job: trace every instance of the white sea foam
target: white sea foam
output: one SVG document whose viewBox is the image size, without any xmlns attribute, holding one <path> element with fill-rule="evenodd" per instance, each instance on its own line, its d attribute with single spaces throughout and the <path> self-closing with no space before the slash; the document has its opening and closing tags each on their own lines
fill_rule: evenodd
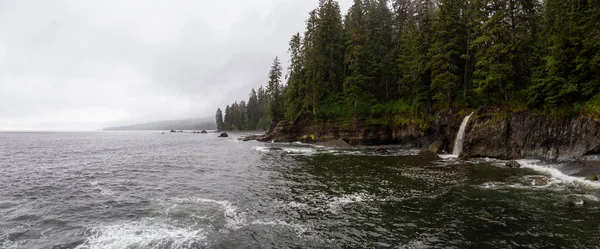
<svg viewBox="0 0 600 249">
<path fill-rule="evenodd" d="M 242 212 L 238 212 L 238 208 L 229 201 L 221 201 L 209 199 L 201 198 L 178 198 L 172 200 L 176 203 L 211 203 L 219 205 L 223 210 L 223 214 L 226 222 L 225 227 L 229 229 L 236 230 L 246 225 L 247 225 L 247 221 L 246 214 Z"/>
<path fill-rule="evenodd" d="M 146 219 L 136 222 L 131 222 L 113 225 L 109 225 L 101 226 L 91 229 L 91 235 L 84 244 L 77 246 L 76 249 L 102 249 L 133 248 L 172 248 L 176 249 L 181 248 L 190 248 L 196 246 L 207 246 L 207 236 L 205 230 L 179 227 L 163 223 L 159 221 L 151 219 Z"/>
<path fill-rule="evenodd" d="M 457 155 L 447 154 L 440 154 L 439 157 L 445 160 L 456 159 L 458 159 L 458 156 Z"/>
<path fill-rule="evenodd" d="M 16 249 L 20 248 L 18 244 L 18 243 L 7 240 L 3 241 L 0 241 L 0 248 L 9 249 Z"/>
<path fill-rule="evenodd" d="M 254 225 L 273 226 L 279 226 L 286 227 L 290 228 L 298 234 L 300 235 L 308 231 L 308 229 L 306 226 L 298 224 L 291 224 L 284 221 L 278 220 L 265 221 L 263 220 L 257 220 L 250 223 L 250 224 Z"/>
<path fill-rule="evenodd" d="M 351 203 L 355 203 L 367 201 L 373 199 L 373 197 L 367 194 L 363 193 L 357 193 L 353 194 L 345 195 L 339 197 L 335 197 L 330 200 L 327 205 L 329 207 L 329 211 L 333 213 L 338 213 L 343 206 Z"/>
<path fill-rule="evenodd" d="M 272 148 L 279 148 L 284 152 L 294 155 L 311 155 L 315 153 L 315 149 L 311 148 L 304 147 L 270 147 L 256 146 L 252 148 L 256 151 L 263 152 L 270 152 Z"/>
<path fill-rule="evenodd" d="M 600 183 L 596 182 L 587 181 L 582 177 L 578 177 L 567 175 L 562 172 L 557 168 L 562 165 L 552 164 L 543 164 L 538 160 L 517 160 L 524 168 L 529 168 L 547 175 L 551 176 L 552 178 L 549 185 L 560 183 L 570 185 L 600 189 Z"/>
</svg>

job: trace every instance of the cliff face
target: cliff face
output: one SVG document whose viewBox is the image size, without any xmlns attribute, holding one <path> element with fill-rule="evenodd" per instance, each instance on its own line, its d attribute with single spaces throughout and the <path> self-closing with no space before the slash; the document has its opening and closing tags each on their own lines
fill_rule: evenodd
<svg viewBox="0 0 600 249">
<path fill-rule="evenodd" d="M 513 113 L 500 117 L 487 114 L 478 115 L 469 125 L 463 149 L 466 157 L 479 157 L 484 156 L 504 159 L 525 158 L 540 158 L 554 160 L 561 160 L 577 158 L 586 155 L 600 153 L 600 124 L 599 120 L 587 117 L 575 117 L 558 119 L 540 115 L 536 115 L 526 112 Z"/>
<path fill-rule="evenodd" d="M 600 153 L 600 121 L 592 118 L 580 117 L 556 119 L 527 112 L 504 114 L 494 112 L 478 111 L 471 119 L 467 127 L 462 156 L 471 157 L 491 157 L 503 159 L 532 158 L 539 158 L 553 160 L 560 160 L 576 158 L 584 155 Z M 424 129 L 409 124 L 392 126 L 372 124 L 368 124 L 364 119 L 357 118 L 350 122 L 332 121 L 313 122 L 311 118 L 303 117 L 294 122 L 282 121 L 274 124 L 270 133 L 260 140 L 265 141 L 288 142 L 300 141 L 307 142 L 324 142 L 338 139 L 342 139 L 352 145 L 367 145 L 400 144 L 412 147 L 428 147 L 437 152 L 451 152 L 455 137 L 464 116 L 450 112 L 442 112 L 437 115 L 435 120 L 429 127 Z"/>
</svg>

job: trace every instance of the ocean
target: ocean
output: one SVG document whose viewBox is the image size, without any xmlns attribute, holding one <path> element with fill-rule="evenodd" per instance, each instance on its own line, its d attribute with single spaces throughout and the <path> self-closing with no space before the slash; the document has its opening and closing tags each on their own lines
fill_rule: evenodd
<svg viewBox="0 0 600 249">
<path fill-rule="evenodd" d="M 569 163 L 550 163 L 533 160 L 519 160 L 523 168 L 510 169 L 503 166 L 506 162 L 493 159 L 461 160 L 448 154 L 436 162 L 418 159 L 416 150 L 399 146 L 388 146 L 389 154 L 378 154 L 373 147 L 338 149 L 295 143 L 279 143 L 241 142 L 236 140 L 245 133 L 231 133 L 229 138 L 217 138 L 217 133 L 201 134 L 146 131 L 138 132 L 0 132 L 0 248 L 239 248 L 600 248 L 600 184 L 585 181 Z"/>
</svg>

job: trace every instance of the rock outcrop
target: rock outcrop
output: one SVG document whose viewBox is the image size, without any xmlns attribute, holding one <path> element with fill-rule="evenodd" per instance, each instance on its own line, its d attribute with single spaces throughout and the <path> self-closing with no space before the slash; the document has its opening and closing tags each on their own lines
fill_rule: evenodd
<svg viewBox="0 0 600 249">
<path fill-rule="evenodd" d="M 491 109 L 479 109 L 471 118 L 467 126 L 461 157 L 490 157 L 509 160 L 521 158 L 537 158 L 549 160 L 564 160 L 576 158 L 592 154 L 600 154 L 600 120 L 590 117 L 577 117 L 555 118 L 526 111 L 514 113 Z M 398 144 L 416 148 L 427 148 L 435 153 L 439 153 L 452 151 L 456 134 L 463 119 L 467 115 L 465 111 L 458 113 L 450 110 L 438 113 L 433 121 L 427 124 L 407 122 L 401 125 L 368 124 L 366 118 L 356 117 L 351 120 L 331 120 L 315 121 L 314 117 L 307 115 L 301 116 L 295 122 L 285 121 L 273 122 L 267 135 L 255 138 L 264 142 L 293 142 L 300 141 L 314 143 L 330 142 L 341 139 L 353 146 L 360 145 L 375 145 Z"/>
<path fill-rule="evenodd" d="M 352 146 L 342 139 L 338 139 L 334 140 L 325 142 L 316 143 L 316 145 L 324 146 L 328 147 L 345 148 L 352 147 Z"/>
<path fill-rule="evenodd" d="M 484 113 L 473 119 L 466 137 L 463 152 L 470 157 L 491 157 L 503 159 L 512 159 L 529 157 L 553 160 L 566 160 L 578 158 L 585 155 L 600 153 L 600 124 L 599 120 L 587 117 L 554 118 L 543 115 L 538 115 L 527 112 L 519 113 L 497 114 Z"/>
<path fill-rule="evenodd" d="M 520 168 L 521 166 L 521 164 L 516 161 L 510 161 L 506 163 L 506 167 L 511 168 Z"/>
</svg>

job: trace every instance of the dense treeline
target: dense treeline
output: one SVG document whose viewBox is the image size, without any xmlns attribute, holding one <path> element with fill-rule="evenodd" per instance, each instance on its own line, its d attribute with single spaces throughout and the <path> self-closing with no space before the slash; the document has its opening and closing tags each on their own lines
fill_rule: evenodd
<svg viewBox="0 0 600 249">
<path fill-rule="evenodd" d="M 347 118 L 359 115 L 369 116 L 375 122 L 402 122 L 403 118 L 425 116 L 439 109 L 490 106 L 518 109 L 530 108 L 547 112 L 600 113 L 600 24 L 600 0 L 356 0 L 343 18 L 338 3 L 333 0 L 320 0 L 318 8 L 310 12 L 304 32 L 293 35 L 289 43 L 290 64 L 287 70 L 285 88 L 281 81 L 281 67 L 277 59 L 271 69 L 268 87 L 258 99 L 262 116 L 255 122 L 250 122 L 250 108 L 242 103 L 226 108 L 223 129 L 264 128 L 270 119 L 286 118 L 292 120 L 302 113 L 312 113 L 317 118 Z M 227 119 L 227 115 L 240 117 Z"/>
</svg>

